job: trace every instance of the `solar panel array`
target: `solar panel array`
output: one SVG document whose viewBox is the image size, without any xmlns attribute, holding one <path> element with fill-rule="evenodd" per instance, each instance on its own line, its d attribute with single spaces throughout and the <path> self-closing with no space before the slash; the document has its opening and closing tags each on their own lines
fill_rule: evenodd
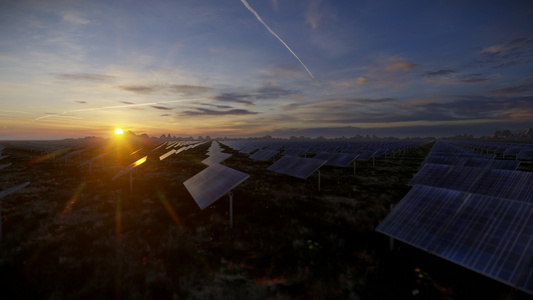
<svg viewBox="0 0 533 300">
<path fill-rule="evenodd" d="M 407 243 L 481 273 L 494 279 L 533 293 L 533 263 L 531 255 L 533 251 L 533 205 L 529 203 L 480 195 L 433 187 L 417 185 L 413 188 L 387 217 L 379 225 L 376 230 Z"/>
<path fill-rule="evenodd" d="M 249 178 L 249 175 L 233 169 L 217 164 L 213 164 L 183 183 L 201 210 L 203 210 L 236 187 L 244 181 Z"/>
<path fill-rule="evenodd" d="M 489 168 L 501 169 L 510 170 L 516 170 L 520 164 L 520 161 L 512 160 L 500 160 L 479 158 L 454 156 L 438 155 L 428 156 L 424 161 L 424 164 L 441 164 L 472 167 Z"/>
<path fill-rule="evenodd" d="M 461 165 L 425 163 L 409 183 L 413 188 L 375 230 L 447 259 L 497 280 L 533 294 L 533 173 L 511 170 L 497 169 L 491 164 L 498 164 L 498 160 L 489 159 L 491 168 L 486 167 L 487 159 L 471 158 L 472 150 L 439 141 L 434 146 L 429 156 L 435 157 L 447 154 L 464 164 L 483 166 L 484 167 L 472 167 Z"/>
<path fill-rule="evenodd" d="M 288 156 L 284 156 L 267 168 L 268 170 L 303 179 L 305 179 L 315 172 L 323 165 L 326 163 L 326 160 Z"/>
</svg>

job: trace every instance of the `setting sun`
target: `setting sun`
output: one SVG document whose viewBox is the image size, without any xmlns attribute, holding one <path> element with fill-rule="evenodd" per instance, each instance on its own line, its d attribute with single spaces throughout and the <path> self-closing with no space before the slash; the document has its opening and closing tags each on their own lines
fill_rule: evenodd
<svg viewBox="0 0 533 300">
<path fill-rule="evenodd" d="M 120 128 L 116 128 L 118 129 L 115 129 L 114 133 L 115 131 L 115 134 L 123 134 L 123 130 Z"/>
</svg>

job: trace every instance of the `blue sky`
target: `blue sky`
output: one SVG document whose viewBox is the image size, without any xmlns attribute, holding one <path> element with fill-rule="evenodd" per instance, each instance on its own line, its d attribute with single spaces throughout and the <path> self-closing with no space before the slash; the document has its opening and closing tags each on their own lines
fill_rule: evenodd
<svg viewBox="0 0 533 300">
<path fill-rule="evenodd" d="M 521 131 L 533 126 L 533 3 L 529 1 L 266 1 L 253 0 L 217 1 L 197 0 L 153 1 L 8 1 L 0 0 L 0 139 L 110 136 L 116 127 L 156 136 L 169 133 L 178 136 L 260 136 L 268 134 L 278 137 L 295 135 L 336 137 L 374 134 L 382 136 L 448 136 L 458 134 L 490 135 L 495 130 Z"/>
</svg>

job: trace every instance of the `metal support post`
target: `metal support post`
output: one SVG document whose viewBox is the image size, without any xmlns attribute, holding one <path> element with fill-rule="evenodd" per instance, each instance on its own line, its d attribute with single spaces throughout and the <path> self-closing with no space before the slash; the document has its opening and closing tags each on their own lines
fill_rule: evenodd
<svg viewBox="0 0 533 300">
<path fill-rule="evenodd" d="M 318 171 L 318 191 L 320 191 L 320 170 L 316 170 Z"/>
<path fill-rule="evenodd" d="M 228 194 L 230 202 L 229 212 L 230 214 L 230 228 L 233 228 L 233 193 L 230 191 Z"/>
</svg>

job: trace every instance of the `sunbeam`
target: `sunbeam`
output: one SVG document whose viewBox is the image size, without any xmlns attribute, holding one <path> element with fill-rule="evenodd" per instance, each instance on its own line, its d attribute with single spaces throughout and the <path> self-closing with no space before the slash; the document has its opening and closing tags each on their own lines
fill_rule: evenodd
<svg viewBox="0 0 533 300">
<path fill-rule="evenodd" d="M 158 189 L 156 189 L 156 192 L 159 199 L 169 214 L 172 219 L 176 224 L 179 227 L 177 228 L 181 228 L 184 226 L 183 225 L 177 214 L 166 198 L 166 196 Z"/>
</svg>

